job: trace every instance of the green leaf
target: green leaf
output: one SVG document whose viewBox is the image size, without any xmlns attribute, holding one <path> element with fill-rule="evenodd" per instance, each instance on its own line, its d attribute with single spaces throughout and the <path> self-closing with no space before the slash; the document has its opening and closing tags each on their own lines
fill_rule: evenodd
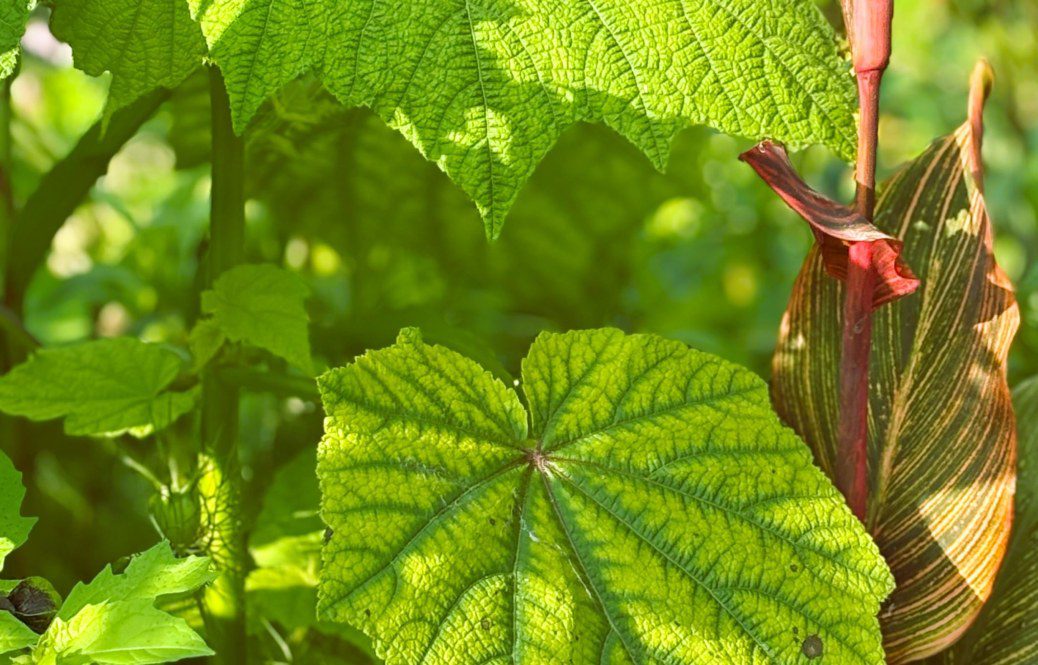
<svg viewBox="0 0 1038 665">
<path fill-rule="evenodd" d="M 405 136 L 429 159 L 444 169 L 478 205 L 490 236 L 496 236 L 521 187 L 561 134 L 578 121 L 603 121 L 632 141 L 660 168 L 666 165 L 673 135 L 690 124 L 706 124 L 723 131 L 752 138 L 771 137 L 791 144 L 826 143 L 847 159 L 854 155 L 854 85 L 829 24 L 809 0 L 712 0 L 695 4 L 680 0 L 498 0 L 392 3 L 379 0 L 279 3 L 272 0 L 191 0 L 192 10 L 227 81 L 236 128 L 241 132 L 266 98 L 305 71 L 315 70 L 327 88 L 346 105 L 366 105 Z"/>
<path fill-rule="evenodd" d="M 99 76 L 108 70 L 113 76 L 105 112 L 107 116 L 158 87 L 173 89 L 186 79 L 190 73 L 201 65 L 207 47 L 198 26 L 193 20 L 183 0 L 62 0 L 54 4 L 50 27 L 55 36 L 71 46 L 76 67 L 93 76 Z"/>
<path fill-rule="evenodd" d="M 1038 614 L 1034 611 L 1038 603 L 1038 376 L 1020 385 L 1014 392 L 1014 405 L 1018 419 L 1019 453 L 1017 488 L 1013 530 L 1009 545 L 992 594 L 977 619 L 961 640 L 934 662 L 969 665 L 1028 665 L 1038 661 Z"/>
<path fill-rule="evenodd" d="M 153 604 L 156 599 L 189 593 L 214 579 L 208 559 L 201 557 L 176 558 L 168 543 L 162 542 L 133 558 L 123 573 L 115 574 L 109 565 L 90 582 L 77 584 L 68 595 L 58 614 L 58 618 L 68 620 L 88 605 L 97 605 L 110 600 L 150 600 Z"/>
<path fill-rule="evenodd" d="M 211 322 L 231 340 L 246 343 L 269 351 L 308 373 L 313 372 L 308 333 L 308 318 L 304 303 L 309 291 L 300 278 L 294 274 L 271 265 L 242 265 L 225 272 L 215 282 L 212 289 L 202 294 L 202 311 L 211 316 Z"/>
<path fill-rule="evenodd" d="M 902 256 L 923 283 L 917 292 L 879 310 L 874 318 L 870 381 L 869 466 L 870 488 L 868 524 L 899 583 L 881 617 L 888 660 L 895 663 L 921 659 L 947 648 L 970 626 L 988 597 L 1006 547 L 1013 510 L 1016 441 L 1005 362 L 1020 319 L 1011 284 L 996 263 L 991 247 L 992 230 L 980 184 L 971 173 L 980 141 L 968 122 L 953 134 L 938 141 L 887 183 L 878 202 L 876 226 L 905 243 Z M 811 445 L 821 466 L 832 475 L 837 461 L 839 374 L 844 286 L 825 275 L 817 247 L 804 264 L 788 308 L 774 362 L 773 396 L 780 415 Z"/>
<path fill-rule="evenodd" d="M 56 619 L 32 653 L 36 663 L 47 663 L 137 665 L 172 662 L 180 659 L 214 655 L 203 640 L 185 621 L 154 608 L 152 600 L 114 600 L 84 607 L 69 620 Z"/>
<path fill-rule="evenodd" d="M 539 336 L 522 365 L 529 416 L 517 393 L 470 360 L 442 347 L 425 345 L 415 331 L 404 331 L 395 346 L 371 353 L 319 379 L 327 418 L 318 461 L 323 517 L 333 533 L 325 548 L 319 607 L 325 617 L 353 623 L 376 639 L 379 654 L 389 663 L 792 662 L 819 646 L 834 663 L 874 663 L 883 661 L 876 613 L 893 582 L 877 550 L 824 475 L 812 464 L 809 450 L 772 414 L 764 382 L 746 370 L 662 338 L 607 329 Z"/>
<path fill-rule="evenodd" d="M 15 549 L 25 542 L 31 529 L 36 522 L 35 518 L 23 517 L 20 512 L 25 493 L 21 480 L 21 475 L 15 468 L 9 458 L 0 451 L 0 570 L 3 570 L 4 559 Z"/>
<path fill-rule="evenodd" d="M 73 345 L 39 350 L 27 361 L 0 378 L 0 411 L 37 420 L 65 418 L 65 431 L 71 435 L 111 435 L 126 432 L 142 437 L 166 427 L 193 408 L 197 398 L 197 390 L 174 392 L 166 391 L 181 370 L 181 360 L 175 353 L 159 346 L 146 344 L 130 337 L 91 341 Z"/>
<path fill-rule="evenodd" d="M 16 68 L 21 51 L 20 42 L 25 30 L 26 24 L 36 4 L 36 0 L 5 0 L 0 6 L 0 82 L 12 74 Z"/>
<path fill-rule="evenodd" d="M 0 655 L 29 648 L 37 643 L 39 636 L 12 614 L 0 609 Z"/>
<path fill-rule="evenodd" d="M 155 608 L 157 601 L 191 593 L 215 578 L 208 559 L 200 557 L 176 558 L 168 543 L 162 542 L 134 558 L 122 574 L 116 575 L 109 566 L 89 583 L 76 585 L 32 654 L 36 663 L 84 663 L 137 664 L 170 662 L 184 658 L 213 655 L 202 639 L 184 620 Z"/>
</svg>

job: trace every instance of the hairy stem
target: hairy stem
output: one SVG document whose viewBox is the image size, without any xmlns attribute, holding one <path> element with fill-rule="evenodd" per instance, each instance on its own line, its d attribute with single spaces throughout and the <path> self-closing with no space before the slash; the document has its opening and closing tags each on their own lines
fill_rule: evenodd
<svg viewBox="0 0 1038 665">
<path fill-rule="evenodd" d="M 837 485 L 845 496 L 852 510 L 863 522 L 866 518 L 868 497 L 868 375 L 871 344 L 873 297 L 876 273 L 873 264 L 873 248 L 870 242 L 857 242 L 850 247 L 844 313 L 840 373 Z M 870 222 L 874 220 L 880 89 L 884 72 L 889 62 L 893 0 L 855 0 L 848 21 L 859 92 L 860 115 L 856 172 L 856 210 Z"/>
<path fill-rule="evenodd" d="M 217 661 L 223 663 L 246 663 L 245 601 L 246 545 L 241 513 L 242 480 L 238 455 L 239 421 L 239 388 L 222 380 L 214 370 L 204 374 L 201 422 L 202 454 L 200 464 L 199 492 L 206 529 L 204 541 L 208 553 L 217 566 L 220 576 L 204 593 L 202 601 L 210 645 L 217 653 Z M 219 275 L 242 261 L 244 238 L 244 145 L 232 128 L 229 103 L 223 78 L 214 67 L 211 72 L 212 126 L 212 176 L 211 213 L 207 281 L 210 285 Z"/>
</svg>

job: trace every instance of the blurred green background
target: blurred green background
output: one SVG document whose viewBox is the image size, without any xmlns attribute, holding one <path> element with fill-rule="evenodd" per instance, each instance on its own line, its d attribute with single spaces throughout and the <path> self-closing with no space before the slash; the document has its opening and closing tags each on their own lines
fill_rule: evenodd
<svg viewBox="0 0 1038 665">
<path fill-rule="evenodd" d="M 736 157 L 751 143 L 694 128 L 678 137 L 668 171 L 661 175 L 625 141 L 602 127 L 581 126 L 570 131 L 538 169 L 496 243 L 487 243 L 476 210 L 440 172 L 367 112 L 342 109 L 310 82 L 300 81 L 268 105 L 249 132 L 248 259 L 281 264 L 304 275 L 314 290 L 310 308 L 314 351 L 326 365 L 340 365 L 366 349 L 391 344 L 400 326 L 421 325 L 427 339 L 455 347 L 506 377 L 515 376 L 524 351 L 537 332 L 609 325 L 676 338 L 750 367 L 765 377 L 784 305 L 812 238 L 804 225 Z M 208 83 L 202 74 L 186 83 L 114 160 L 109 171 L 56 237 L 51 254 L 28 292 L 25 325 L 46 344 L 126 334 L 183 347 L 196 312 L 196 272 L 208 216 Z M 997 229 L 997 255 L 1017 287 L 1024 322 L 1010 361 L 1012 382 L 1038 372 L 1038 3 L 1031 0 L 897 0 L 893 63 L 884 84 L 880 168 L 882 178 L 964 120 L 969 75 L 976 58 L 988 57 L 998 76 L 988 111 L 985 149 L 988 204 Z M 78 580 L 91 577 L 104 563 L 149 546 L 157 538 L 146 517 L 150 485 L 121 462 L 125 455 L 155 466 L 154 442 L 72 440 L 56 426 L 20 424 L 24 435 L 17 446 L 3 446 L 27 476 L 29 515 L 43 515 L 27 545 L 10 558 L 4 576 L 44 575 L 62 592 Z M 100 116 L 108 83 L 74 70 L 66 49 L 51 38 L 42 12 L 28 30 L 21 74 L 13 84 L 14 196 L 23 201 L 42 176 Z M 260 495 L 279 464 L 313 448 L 320 432 L 319 406 L 304 397 L 256 395 L 246 399 L 243 427 L 246 467 Z M 840 199 L 852 195 L 848 166 L 816 147 L 794 157 L 809 182 Z M 824 12 L 838 25 L 837 3 L 822 3 Z"/>
</svg>

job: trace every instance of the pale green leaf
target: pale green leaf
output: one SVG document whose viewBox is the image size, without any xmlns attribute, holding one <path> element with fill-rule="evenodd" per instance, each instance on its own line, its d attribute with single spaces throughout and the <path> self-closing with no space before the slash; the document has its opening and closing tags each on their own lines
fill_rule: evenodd
<svg viewBox="0 0 1038 665">
<path fill-rule="evenodd" d="M 661 168 L 666 165 L 673 136 L 688 124 L 706 124 L 726 132 L 752 138 L 770 137 L 793 144 L 826 143 L 847 159 L 854 155 L 854 84 L 828 24 L 810 0 L 713 0 L 695 3 L 682 0 L 426 0 L 411 2 L 320 0 L 309 3 L 233 0 L 191 0 L 192 10 L 201 23 L 213 57 L 225 74 L 237 130 L 242 131 L 266 98 L 303 72 L 312 69 L 345 105 L 368 105 L 446 171 L 478 205 L 491 236 L 496 236 L 522 185 L 565 129 L 578 121 L 601 121 L 628 137 Z"/>
<path fill-rule="evenodd" d="M 324 374 L 320 383 L 327 419 L 318 464 L 323 518 L 333 532 L 325 550 L 319 606 L 326 617 L 353 623 L 374 637 L 387 663 L 794 663 L 820 644 L 829 662 L 874 664 L 883 660 L 876 614 L 893 581 L 877 549 L 797 437 L 771 411 L 765 383 L 744 369 L 662 338 L 599 330 L 540 336 L 524 362 L 522 375 L 529 415 L 516 392 L 458 353 L 425 344 L 410 330 L 393 347 L 365 355 L 350 366 Z"/>
<path fill-rule="evenodd" d="M 71 45 L 75 66 L 91 75 L 98 76 L 108 70 L 113 76 L 105 113 L 109 114 L 131 103 L 144 94 L 158 87 L 173 88 L 180 84 L 192 71 L 201 65 L 207 47 L 198 26 L 192 19 L 184 0 L 63 0 L 55 3 L 51 21 L 51 28 L 55 36 Z"/>
<path fill-rule="evenodd" d="M 36 4 L 36 0 L 4 0 L 0 5 L 0 82 L 12 74 L 17 66 L 21 50 L 20 42 L 30 15 Z"/>
<path fill-rule="evenodd" d="M 166 391 L 180 372 L 181 359 L 172 351 L 129 338 L 117 338 L 92 341 L 73 345 L 39 350 L 27 361 L 0 378 L 0 411 L 37 420 L 65 418 L 65 431 L 71 435 L 111 435 L 126 432 L 141 436 L 166 427 L 193 408 L 197 398 L 197 391 L 171 392 Z"/>
<path fill-rule="evenodd" d="M 69 620 L 57 618 L 41 639 L 33 653 L 35 663 L 75 665 L 95 663 L 107 665 L 139 665 L 171 662 L 186 658 L 213 655 L 203 639 L 183 620 L 154 608 L 152 600 L 115 600 L 85 606 Z"/>
<path fill-rule="evenodd" d="M 68 595 L 58 614 L 59 618 L 69 620 L 86 605 L 98 605 L 110 600 L 150 600 L 153 604 L 155 599 L 189 593 L 214 579 L 208 559 L 201 557 L 176 558 L 168 543 L 162 542 L 133 558 L 123 573 L 115 574 L 109 565 L 90 582 L 77 584 Z"/>
<path fill-rule="evenodd" d="M 0 655 L 29 648 L 37 643 L 39 636 L 12 614 L 0 609 Z"/>
<path fill-rule="evenodd" d="M 195 370 L 200 370 L 212 360 L 221 349 L 226 340 L 226 336 L 217 324 L 210 320 L 202 320 L 197 323 L 192 330 L 189 337 L 189 347 L 193 357 Z"/>
<path fill-rule="evenodd" d="M 242 265 L 229 270 L 217 279 L 212 289 L 202 294 L 202 311 L 211 316 L 211 322 L 231 340 L 246 343 L 269 351 L 308 373 L 313 371 L 308 334 L 308 318 L 304 303 L 309 291 L 307 287 L 298 276 L 272 265 Z"/>
<path fill-rule="evenodd" d="M 36 518 L 28 518 L 21 515 L 21 505 L 25 495 L 25 490 L 21 480 L 21 475 L 6 456 L 0 451 L 0 570 L 3 570 L 4 559 L 15 549 L 25 542 L 31 529 L 36 522 Z"/>
<path fill-rule="evenodd" d="M 90 663 L 131 664 L 160 663 L 213 654 L 202 639 L 184 620 L 155 608 L 156 602 L 192 593 L 215 578 L 208 559 L 201 557 L 176 558 L 168 543 L 162 542 L 133 558 L 123 573 L 116 575 L 109 566 L 88 583 L 77 585 L 71 592 L 33 653 L 34 662 L 43 663 Z"/>
</svg>

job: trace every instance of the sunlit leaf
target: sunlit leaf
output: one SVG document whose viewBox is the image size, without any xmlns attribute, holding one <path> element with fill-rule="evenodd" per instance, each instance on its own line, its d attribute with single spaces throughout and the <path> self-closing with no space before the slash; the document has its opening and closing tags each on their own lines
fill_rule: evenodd
<svg viewBox="0 0 1038 665">
<path fill-rule="evenodd" d="M 111 435 L 126 432 L 141 436 L 166 427 L 193 408 L 197 398 L 197 391 L 171 392 L 167 390 L 181 371 L 181 359 L 170 350 L 129 338 L 117 338 L 92 341 L 68 346 L 40 349 L 26 362 L 0 377 L 0 411 L 37 420 L 64 418 L 66 432 L 72 435 Z"/>
<path fill-rule="evenodd" d="M 881 615 L 888 661 L 897 663 L 932 655 L 954 642 L 974 619 L 990 592 L 1008 540 L 1015 473 L 1015 436 L 1005 360 L 1020 318 L 1010 284 L 994 261 L 991 246 L 991 226 L 975 171 L 974 132 L 969 122 L 952 135 L 937 142 L 888 182 L 878 203 L 877 226 L 904 243 L 904 258 L 923 282 L 918 292 L 879 310 L 874 320 L 869 433 L 870 490 L 868 525 L 892 569 L 898 584 Z M 780 414 L 813 447 L 818 461 L 831 476 L 836 467 L 839 367 L 843 285 L 825 275 L 817 248 L 806 261 L 791 299 L 774 362 L 774 398 Z"/>
<path fill-rule="evenodd" d="M 0 451 L 0 571 L 7 555 L 24 543 L 36 519 L 21 516 L 21 506 L 25 493 L 21 480 L 21 475 L 6 456 Z M 0 608 L 0 654 L 22 649 L 35 643 L 39 637 L 12 614 Z"/>
<path fill-rule="evenodd" d="M 352 623 L 375 637 L 379 653 L 388 663 L 793 662 L 806 650 L 823 652 L 835 662 L 875 663 L 883 658 L 875 614 L 892 581 L 874 546 L 824 475 L 811 463 L 808 449 L 773 416 L 764 383 L 747 371 L 676 342 L 606 329 L 540 337 L 522 364 L 529 413 L 515 391 L 457 352 L 424 344 L 415 330 L 404 331 L 395 346 L 366 354 L 350 366 L 325 374 L 320 382 L 327 419 L 318 461 L 323 517 L 333 532 L 325 550 L 319 603 L 324 616 Z"/>
<path fill-rule="evenodd" d="M 305 71 L 312 70 L 345 105 L 368 105 L 450 175 L 478 205 L 490 236 L 496 236 L 522 185 L 564 130 L 578 121 L 603 121 L 630 139 L 660 168 L 666 165 L 673 135 L 688 124 L 706 124 L 726 132 L 754 138 L 773 137 L 793 144 L 826 143 L 847 158 L 854 153 L 854 88 L 830 27 L 812 3 L 805 0 L 717 0 L 690 4 L 681 0 L 587 1 L 510 0 L 394 3 L 377 0 L 294 3 L 191 0 L 213 56 L 225 74 L 236 126 L 242 131 L 265 99 Z"/>
<path fill-rule="evenodd" d="M 20 43 L 26 24 L 33 9 L 36 5 L 36 0 L 5 0 L 0 6 L 0 82 L 12 74 L 17 66 L 21 51 Z"/>
</svg>

